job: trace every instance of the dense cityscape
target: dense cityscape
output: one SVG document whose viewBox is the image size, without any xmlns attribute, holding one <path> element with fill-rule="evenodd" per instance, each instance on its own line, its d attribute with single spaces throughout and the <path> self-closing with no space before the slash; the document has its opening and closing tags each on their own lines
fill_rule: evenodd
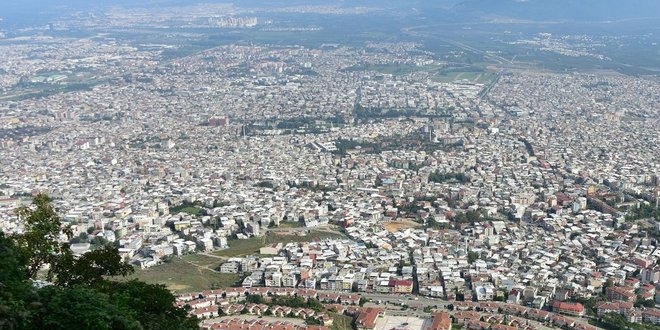
<svg viewBox="0 0 660 330">
<path fill-rule="evenodd" d="M 492 51 L 483 53 L 495 61 L 477 70 L 457 64 L 476 53 L 469 45 L 446 52 L 431 51 L 416 41 L 369 41 L 361 45 L 334 43 L 310 45 L 233 42 L 186 53 L 173 43 L 134 43 L 103 33 L 101 28 L 142 29 L 178 26 L 180 35 L 200 33 L 198 29 L 259 29 L 268 33 L 316 30 L 311 24 L 280 25 L 259 10 L 201 4 L 184 13 L 164 9 L 148 17 L 141 10 L 113 9 L 100 17 L 78 13 L 43 27 L 1 34 L 0 47 L 0 232 L 22 235 L 27 229 L 16 211 L 39 193 L 46 193 L 72 236 L 60 235 L 78 257 L 110 242 L 134 269 L 136 278 L 166 285 L 176 296 L 176 304 L 200 320 L 201 329 L 616 329 L 655 329 L 660 322 L 660 248 L 660 192 L 659 81 L 656 76 L 632 75 L 614 71 L 532 69 Z M 540 34 L 515 42 L 561 56 L 611 61 L 597 40 L 582 36 Z M 275 13 L 363 14 L 374 8 L 280 7 Z M 69 36 L 65 31 L 79 26 L 95 33 L 87 37 Z M 193 268 L 194 281 L 179 273 Z"/>
</svg>

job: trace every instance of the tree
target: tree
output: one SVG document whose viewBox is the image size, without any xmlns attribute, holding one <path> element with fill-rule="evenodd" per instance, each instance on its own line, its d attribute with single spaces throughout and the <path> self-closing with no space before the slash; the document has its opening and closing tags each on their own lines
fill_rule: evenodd
<svg viewBox="0 0 660 330">
<path fill-rule="evenodd" d="M 248 303 L 259 304 L 265 304 L 266 302 L 263 296 L 262 295 L 254 294 L 248 294 L 246 298 L 246 300 Z"/>
<path fill-rule="evenodd" d="M 309 325 L 321 325 L 322 321 L 311 316 L 305 319 L 306 324 Z"/>
<path fill-rule="evenodd" d="M 197 320 L 188 314 L 186 309 L 176 307 L 175 302 L 175 298 L 172 294 L 164 285 L 156 284 L 149 284 L 136 280 L 132 280 L 127 282 L 105 282 L 99 290 L 108 295 L 111 302 L 120 308 L 134 319 L 138 320 L 143 330 L 157 330 L 161 329 L 168 330 L 190 330 L 199 328 Z"/>
<path fill-rule="evenodd" d="M 20 221 L 24 224 L 25 233 L 15 236 L 16 248 L 22 262 L 26 267 L 25 271 L 28 278 L 34 278 L 43 265 L 52 262 L 54 257 L 62 251 L 62 247 L 59 243 L 59 237 L 61 233 L 65 233 L 71 239 L 71 232 L 69 228 L 63 229 L 61 221 L 59 217 L 52 207 L 50 198 L 44 194 L 39 194 L 33 198 L 34 209 L 27 206 L 20 207 L 17 212 Z"/>
<path fill-rule="evenodd" d="M 126 276 L 131 274 L 134 270 L 130 264 L 122 261 L 117 248 L 109 244 L 107 244 L 98 249 L 84 254 L 76 259 L 70 249 L 65 249 L 61 255 L 56 259 L 52 266 L 52 275 L 56 275 L 55 284 L 60 286 L 83 285 L 96 286 L 103 282 L 105 276 Z"/>
<path fill-rule="evenodd" d="M 8 237 L 0 232 L 0 329 L 28 330 L 33 329 L 75 330 L 79 329 L 154 330 L 158 329 L 173 330 L 199 330 L 198 320 L 188 314 L 187 310 L 176 307 L 174 295 L 161 285 L 153 285 L 133 280 L 128 282 L 120 283 L 107 280 L 105 276 L 127 275 L 133 268 L 121 260 L 117 249 L 109 244 L 75 259 L 67 243 L 59 244 L 59 237 L 68 231 L 62 228 L 60 220 L 50 204 L 50 199 L 43 194 L 34 198 L 34 206 L 21 208 L 18 213 L 26 228 L 25 233 Z M 35 287 L 31 280 L 47 261 L 51 266 L 47 276 L 54 284 L 41 288 Z"/>
<path fill-rule="evenodd" d="M 39 317 L 33 317 L 30 328 L 39 329 L 141 329 L 139 321 L 131 318 L 117 306 L 112 304 L 106 296 L 95 290 L 83 287 L 65 288 L 50 286 L 40 290 L 39 295 L 40 306 L 37 310 Z"/>
<path fill-rule="evenodd" d="M 469 265 L 477 261 L 479 258 L 480 257 L 479 253 L 472 251 L 468 251 L 468 255 L 467 256 Z"/>
<path fill-rule="evenodd" d="M 21 260 L 13 240 L 6 238 L 2 232 L 0 232 L 0 329 L 22 329 L 21 325 L 26 323 L 29 318 L 29 313 L 27 310 L 28 297 L 31 296 L 31 287 L 25 279 L 26 273 L 25 267 Z"/>
</svg>

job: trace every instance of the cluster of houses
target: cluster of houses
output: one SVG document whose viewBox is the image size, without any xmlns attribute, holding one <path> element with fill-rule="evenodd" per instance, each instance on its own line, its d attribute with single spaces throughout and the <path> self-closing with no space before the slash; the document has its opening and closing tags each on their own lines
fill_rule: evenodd
<svg viewBox="0 0 660 330">
<path fill-rule="evenodd" d="M 329 327 L 325 326 L 311 325 L 304 325 L 296 324 L 286 321 L 278 321 L 274 322 L 261 319 L 224 319 L 202 324 L 200 330 L 329 330 Z"/>
<path fill-rule="evenodd" d="M 325 292 L 319 292 L 315 290 L 287 288 L 247 288 L 238 287 L 219 290 L 209 290 L 193 293 L 179 294 L 176 298 L 176 304 L 180 307 L 189 306 L 191 314 L 201 319 L 207 319 L 222 316 L 227 316 L 245 314 L 261 316 L 266 315 L 277 317 L 289 317 L 305 319 L 311 318 L 326 326 L 332 325 L 333 319 L 328 316 L 327 312 L 301 307 L 300 308 L 259 303 L 249 303 L 244 299 L 249 295 L 258 295 L 267 300 L 272 296 L 301 297 L 306 301 L 315 300 L 323 304 L 326 309 L 341 314 L 345 313 L 354 314 L 358 313 L 361 302 L 361 296 L 354 294 L 344 294 Z"/>
</svg>

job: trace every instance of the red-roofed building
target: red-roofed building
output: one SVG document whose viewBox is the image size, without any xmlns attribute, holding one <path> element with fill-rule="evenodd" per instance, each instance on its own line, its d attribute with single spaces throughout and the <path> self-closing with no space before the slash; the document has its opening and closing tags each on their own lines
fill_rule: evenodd
<svg viewBox="0 0 660 330">
<path fill-rule="evenodd" d="M 392 288 L 391 292 L 396 293 L 407 294 L 412 293 L 413 287 L 413 282 L 409 280 L 390 280 L 389 284 L 388 286 Z"/>
<path fill-rule="evenodd" d="M 471 320 L 466 323 L 466 328 L 470 330 L 486 330 L 490 328 L 490 323 L 480 321 L 476 320 Z"/>
<path fill-rule="evenodd" d="M 648 308 L 642 311 L 643 321 L 648 322 L 655 324 L 660 324 L 660 309 L 654 308 Z"/>
<path fill-rule="evenodd" d="M 376 308 L 368 307 L 370 308 L 365 308 L 361 310 L 357 319 L 356 324 L 358 329 L 374 329 L 376 325 L 377 317 L 384 315 L 384 309 L 380 308 Z"/>
<path fill-rule="evenodd" d="M 527 313 L 527 317 L 534 320 L 542 321 L 546 321 L 549 319 L 550 313 L 546 311 L 537 309 L 529 309 Z"/>
<path fill-rule="evenodd" d="M 505 325 L 501 324 L 493 324 L 490 329 L 493 330 L 518 330 L 518 327 L 514 326 Z"/>
<path fill-rule="evenodd" d="M 481 314 L 477 312 L 461 311 L 454 313 L 454 316 L 456 320 L 456 323 L 464 325 L 466 325 L 469 321 L 474 320 L 479 321 L 481 318 Z"/>
<path fill-rule="evenodd" d="M 450 317 L 449 313 L 443 312 L 437 312 L 439 313 L 435 313 L 431 327 L 427 329 L 430 330 L 450 330 L 452 326 L 451 318 Z"/>
<path fill-rule="evenodd" d="M 553 323 L 553 324 L 559 327 L 567 327 L 571 328 L 575 326 L 575 321 L 571 319 L 561 315 L 554 315 L 550 318 Z"/>
<path fill-rule="evenodd" d="M 208 318 L 218 316 L 218 310 L 219 312 L 218 306 L 214 305 L 208 307 L 200 308 L 190 311 L 192 312 L 189 313 L 198 318 Z"/>
<path fill-rule="evenodd" d="M 606 290 L 607 296 L 609 300 L 635 301 L 636 296 L 634 292 L 634 288 L 630 287 L 608 287 Z"/>
<path fill-rule="evenodd" d="M 583 316 L 585 313 L 585 309 L 583 305 L 579 303 L 560 302 L 558 301 L 553 303 L 553 311 L 559 313 L 574 316 Z"/>
<path fill-rule="evenodd" d="M 602 302 L 597 305 L 597 315 L 602 316 L 609 313 L 616 313 L 621 315 L 626 316 L 632 311 L 634 306 L 633 302 Z"/>
</svg>

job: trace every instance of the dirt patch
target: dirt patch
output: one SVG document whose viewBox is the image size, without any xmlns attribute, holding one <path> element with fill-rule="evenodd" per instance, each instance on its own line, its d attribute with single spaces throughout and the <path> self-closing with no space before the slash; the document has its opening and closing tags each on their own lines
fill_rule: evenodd
<svg viewBox="0 0 660 330">
<path fill-rule="evenodd" d="M 387 222 L 383 224 L 384 228 L 391 233 L 392 233 L 410 228 L 418 228 L 422 226 L 422 225 L 413 221 L 407 220 L 403 220 L 401 221 L 395 221 Z"/>
</svg>

